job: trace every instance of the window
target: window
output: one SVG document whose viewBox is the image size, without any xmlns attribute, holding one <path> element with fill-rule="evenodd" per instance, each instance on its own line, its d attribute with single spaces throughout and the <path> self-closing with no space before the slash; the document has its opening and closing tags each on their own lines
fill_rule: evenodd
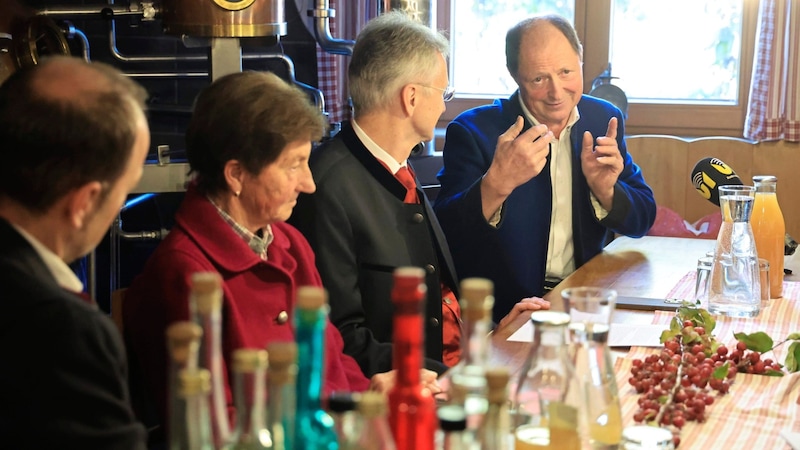
<svg viewBox="0 0 800 450">
<path fill-rule="evenodd" d="M 584 93 L 591 90 L 593 80 L 611 65 L 615 83 L 625 90 L 629 101 L 627 134 L 659 133 L 692 136 L 718 135 L 741 136 L 745 115 L 754 44 L 758 2 L 743 0 L 546 0 L 451 0 L 439 2 L 439 27 L 450 31 L 452 37 L 451 74 L 457 95 L 440 122 L 442 127 L 463 110 L 489 102 L 493 98 L 506 96 L 517 88 L 505 69 L 505 31 L 523 17 L 542 12 L 556 12 L 573 20 L 584 47 Z"/>
</svg>

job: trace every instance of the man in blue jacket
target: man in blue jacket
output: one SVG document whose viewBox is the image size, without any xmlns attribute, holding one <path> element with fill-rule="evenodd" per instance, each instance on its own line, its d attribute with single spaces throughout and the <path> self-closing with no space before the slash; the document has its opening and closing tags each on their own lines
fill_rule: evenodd
<svg viewBox="0 0 800 450">
<path fill-rule="evenodd" d="M 598 253 L 617 234 L 639 237 L 645 234 L 655 221 L 656 207 L 652 191 L 626 149 L 623 118 L 620 110 L 609 103 L 583 94 L 582 47 L 573 26 L 561 16 L 549 15 L 526 19 L 510 30 L 506 38 L 507 68 L 519 87 L 511 97 L 461 113 L 448 127 L 444 151 L 444 165 L 438 176 L 442 187 L 434 207 L 450 246 L 456 269 L 461 277 L 487 277 L 495 282 L 495 321 L 506 314 L 520 298 L 543 295 L 561 280 Z"/>
</svg>

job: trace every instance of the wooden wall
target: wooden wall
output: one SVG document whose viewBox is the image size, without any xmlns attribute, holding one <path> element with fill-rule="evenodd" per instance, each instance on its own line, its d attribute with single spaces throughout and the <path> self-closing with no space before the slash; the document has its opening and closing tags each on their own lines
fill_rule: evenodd
<svg viewBox="0 0 800 450">
<path fill-rule="evenodd" d="M 654 191 L 657 203 L 675 210 L 691 223 L 719 209 L 699 194 L 691 183 L 691 174 L 697 162 L 706 157 L 717 157 L 731 167 L 740 177 L 744 184 L 752 185 L 752 175 L 774 175 L 778 177 L 777 191 L 779 203 L 785 219 L 787 232 L 796 239 L 800 239 L 800 143 L 790 143 L 785 141 L 765 142 L 758 143 L 742 139 L 723 137 L 709 137 L 689 139 L 663 135 L 635 135 L 627 138 L 628 150 L 642 170 L 645 178 Z"/>
</svg>

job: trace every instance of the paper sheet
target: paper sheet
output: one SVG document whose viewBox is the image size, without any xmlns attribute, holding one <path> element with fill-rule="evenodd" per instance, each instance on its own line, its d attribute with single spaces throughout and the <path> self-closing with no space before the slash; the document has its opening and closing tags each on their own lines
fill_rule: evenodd
<svg viewBox="0 0 800 450">
<path fill-rule="evenodd" d="M 638 325 L 632 324 L 612 323 L 610 330 L 608 343 L 610 347 L 628 347 L 633 346 L 654 347 L 658 347 L 662 346 L 659 339 L 662 332 L 666 329 L 664 325 L 656 324 L 650 324 Z M 533 327 L 532 322 L 528 321 L 507 339 L 508 341 L 517 342 L 532 342 L 533 336 Z"/>
</svg>

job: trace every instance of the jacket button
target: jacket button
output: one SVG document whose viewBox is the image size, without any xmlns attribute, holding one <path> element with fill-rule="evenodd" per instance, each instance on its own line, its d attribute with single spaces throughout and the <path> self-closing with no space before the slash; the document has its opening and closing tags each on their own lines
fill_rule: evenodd
<svg viewBox="0 0 800 450">
<path fill-rule="evenodd" d="M 285 311 L 281 311 L 276 318 L 276 322 L 281 325 L 282 325 L 288 322 L 289 316 L 287 312 Z"/>
<path fill-rule="evenodd" d="M 415 223 L 422 223 L 424 220 L 424 216 L 420 213 L 414 213 L 412 217 L 412 221 Z"/>
<path fill-rule="evenodd" d="M 431 318 L 430 321 L 431 326 L 436 327 L 440 326 L 439 325 L 439 320 L 436 318 Z"/>
<path fill-rule="evenodd" d="M 436 269 L 434 265 L 430 264 L 429 264 L 425 266 L 425 271 L 429 274 L 434 274 L 436 273 Z"/>
</svg>

